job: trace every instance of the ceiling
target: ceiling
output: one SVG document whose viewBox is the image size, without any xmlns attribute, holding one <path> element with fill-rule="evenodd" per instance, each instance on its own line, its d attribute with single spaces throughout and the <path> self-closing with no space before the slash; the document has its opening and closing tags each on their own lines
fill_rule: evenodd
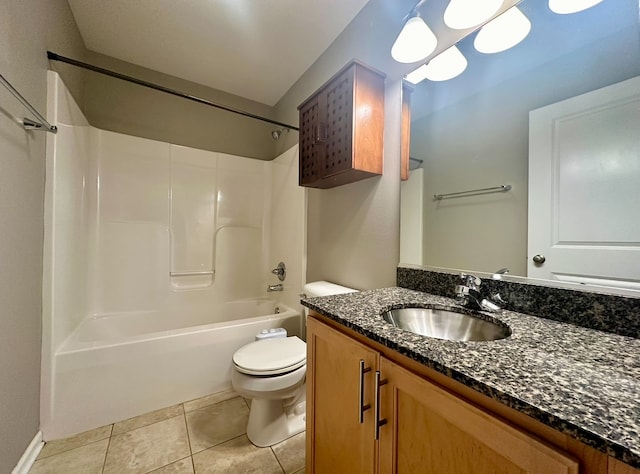
<svg viewBox="0 0 640 474">
<path fill-rule="evenodd" d="M 80 0 L 68 0 L 86 47 L 90 50 L 269 105 L 274 105 L 325 50 L 365 5 L 367 0 Z"/>
</svg>

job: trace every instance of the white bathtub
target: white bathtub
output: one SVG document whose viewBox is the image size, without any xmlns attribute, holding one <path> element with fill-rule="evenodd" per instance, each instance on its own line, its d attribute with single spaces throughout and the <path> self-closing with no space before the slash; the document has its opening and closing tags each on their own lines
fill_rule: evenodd
<svg viewBox="0 0 640 474">
<path fill-rule="evenodd" d="M 42 423 L 44 440 L 56 439 L 230 388 L 231 357 L 238 348 L 254 340 L 255 334 L 264 329 L 285 327 L 292 336 L 300 333 L 301 319 L 300 313 L 273 300 L 260 298 L 226 303 L 205 314 L 190 313 L 174 314 L 155 312 L 141 312 L 104 315 L 85 319 L 54 355 L 51 400 L 42 400 L 49 405 Z M 206 324 L 215 315 L 222 315 L 230 321 Z"/>
</svg>

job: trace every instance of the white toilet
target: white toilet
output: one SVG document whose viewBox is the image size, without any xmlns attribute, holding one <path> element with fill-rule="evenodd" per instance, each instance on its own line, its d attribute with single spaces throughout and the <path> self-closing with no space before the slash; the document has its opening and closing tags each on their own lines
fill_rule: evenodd
<svg viewBox="0 0 640 474">
<path fill-rule="evenodd" d="M 246 435 L 255 446 L 264 447 L 273 445 L 305 430 L 306 390 L 305 382 L 306 368 L 306 344 L 296 336 L 260 339 L 241 347 L 233 356 L 232 386 L 237 393 L 252 400 Z M 323 281 L 319 281 L 306 284 L 302 290 L 307 297 L 324 296 L 353 292 L 357 290 Z"/>
</svg>

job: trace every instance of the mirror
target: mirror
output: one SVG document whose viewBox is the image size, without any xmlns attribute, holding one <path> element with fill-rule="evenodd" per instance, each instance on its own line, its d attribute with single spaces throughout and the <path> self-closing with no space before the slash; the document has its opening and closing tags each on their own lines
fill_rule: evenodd
<svg viewBox="0 0 640 474">
<path fill-rule="evenodd" d="M 640 43 L 639 6 L 637 0 L 606 0 L 590 9 L 570 15 L 558 15 L 550 11 L 546 1 L 525 0 L 517 6 L 532 22 L 532 30 L 524 41 L 510 50 L 490 55 L 479 53 L 473 47 L 474 34 L 459 42 L 458 47 L 468 60 L 468 67 L 460 76 L 445 82 L 424 81 L 416 85 L 411 96 L 411 131 L 410 156 L 418 161 L 412 161 L 410 180 L 402 182 L 401 239 L 401 263 L 491 273 L 507 267 L 511 275 L 527 276 L 528 254 L 528 212 L 529 112 L 640 75 Z M 435 200 L 433 195 L 492 187 L 510 184 L 509 192 L 474 194 L 466 197 Z"/>
</svg>

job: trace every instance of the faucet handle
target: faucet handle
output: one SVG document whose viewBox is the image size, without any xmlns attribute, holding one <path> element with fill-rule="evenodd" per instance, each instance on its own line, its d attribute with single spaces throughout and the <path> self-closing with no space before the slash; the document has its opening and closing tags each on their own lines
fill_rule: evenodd
<svg viewBox="0 0 640 474">
<path fill-rule="evenodd" d="M 476 276 L 471 274 L 461 273 L 460 275 L 461 279 L 465 282 L 466 285 L 472 288 L 476 288 L 480 286 L 482 282 L 482 280 Z"/>
<path fill-rule="evenodd" d="M 284 281 L 286 277 L 286 267 L 284 263 L 283 262 L 279 262 L 278 266 L 271 271 L 272 274 L 277 275 L 280 281 Z"/>
</svg>

